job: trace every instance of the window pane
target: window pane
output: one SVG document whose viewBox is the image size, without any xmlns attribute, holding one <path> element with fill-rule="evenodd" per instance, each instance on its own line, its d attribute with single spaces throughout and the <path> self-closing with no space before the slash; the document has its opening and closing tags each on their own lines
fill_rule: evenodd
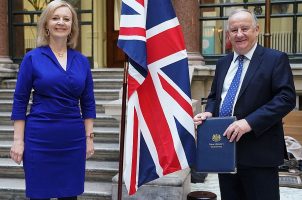
<svg viewBox="0 0 302 200">
<path fill-rule="evenodd" d="M 271 20 L 271 48 L 275 49 L 289 53 L 292 53 L 292 51 L 293 45 L 292 47 L 293 41 L 292 43 L 293 37 L 293 32 L 292 34 L 293 27 L 293 23 L 292 18 L 274 18 L 272 19 Z"/>
<path fill-rule="evenodd" d="M 298 24 L 297 29 L 297 40 L 296 45 L 297 43 L 297 53 L 302 53 L 302 17 L 298 17 L 297 20 L 298 21 L 297 24 Z"/>
<path fill-rule="evenodd" d="M 50 1 L 51 0 L 39 1 L 33 1 L 23 0 L 24 8 L 24 10 L 31 11 L 39 11 L 43 10 Z"/>
<path fill-rule="evenodd" d="M 201 10 L 200 8 L 201 12 L 200 16 L 203 17 L 219 17 L 219 8 L 201 8 Z"/>
<path fill-rule="evenodd" d="M 81 28 L 81 36 L 82 34 L 81 41 L 81 51 L 84 55 L 88 57 L 92 57 L 92 38 L 92 27 L 89 25 L 82 25 Z"/>
<path fill-rule="evenodd" d="M 279 4 L 277 5 L 272 5 L 272 14 L 286 14 L 293 13 L 293 5 L 291 4 Z"/>
<path fill-rule="evenodd" d="M 201 48 L 202 54 L 209 55 L 225 53 L 225 30 L 224 32 L 225 23 L 227 23 L 222 20 L 214 20 L 210 21 L 205 21 L 201 24 L 203 24 L 202 30 L 203 36 L 201 42 Z"/>
<path fill-rule="evenodd" d="M 90 13 L 84 13 L 82 14 L 81 15 L 81 21 L 83 22 L 92 21 L 92 14 Z"/>
</svg>

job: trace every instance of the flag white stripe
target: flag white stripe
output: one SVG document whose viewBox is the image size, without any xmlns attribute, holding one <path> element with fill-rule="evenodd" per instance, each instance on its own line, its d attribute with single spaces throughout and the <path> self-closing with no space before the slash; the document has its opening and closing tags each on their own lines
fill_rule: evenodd
<svg viewBox="0 0 302 200">
<path fill-rule="evenodd" d="M 171 84 L 185 100 L 189 103 L 191 103 L 191 98 L 190 98 L 169 78 L 159 69 L 161 68 L 171 64 L 179 61 L 183 59 L 187 58 L 187 54 L 185 50 L 183 50 L 170 55 L 157 61 L 150 64 L 148 66 L 149 71 L 155 73 L 159 73 Z"/>
<path fill-rule="evenodd" d="M 183 107 L 182 107 L 176 102 L 174 98 L 172 98 L 167 92 L 167 94 L 165 97 L 169 103 L 169 107 L 171 108 L 171 112 L 173 116 L 177 119 L 188 132 L 195 138 L 195 133 L 194 126 L 191 125 L 194 123 L 191 115 L 184 111 Z"/>
<path fill-rule="evenodd" d="M 139 171 L 140 141 L 140 130 L 142 133 L 149 151 L 155 165 L 155 168 L 157 173 L 159 177 L 163 176 L 163 170 L 160 165 L 158 157 L 158 155 L 156 152 L 156 148 L 152 138 L 149 130 L 143 117 L 143 115 L 140 109 L 139 104 L 138 96 L 137 92 L 134 92 L 132 96 L 130 98 L 128 104 L 128 110 L 127 115 L 134 116 L 134 108 L 136 109 L 138 117 L 139 123 L 138 121 L 139 126 L 138 130 L 134 130 L 139 132 L 138 133 L 138 146 L 137 159 L 136 184 L 136 190 L 137 188 Z M 129 192 L 130 187 L 131 175 L 131 165 L 134 158 L 132 158 L 133 148 L 125 148 L 124 159 L 124 179 L 126 186 Z M 125 137 L 125 146 L 133 146 L 133 120 L 128 120 L 127 123 L 127 137 Z"/>
<path fill-rule="evenodd" d="M 129 67 L 128 71 L 129 75 L 133 78 L 141 85 L 145 79 L 146 78 L 142 76 L 129 62 Z"/>
<path fill-rule="evenodd" d="M 156 71 L 155 73 L 153 69 L 151 71 L 150 69 L 150 74 L 153 80 L 154 85 L 158 95 L 160 103 L 161 104 L 163 108 L 168 108 L 170 109 L 163 109 L 164 114 L 168 124 L 170 131 L 172 135 L 173 143 L 175 149 L 178 156 L 178 159 L 181 165 L 182 169 L 187 167 L 188 165 L 186 156 L 183 148 L 178 147 L 183 145 L 182 144 L 178 134 L 178 132 L 174 118 L 173 113 L 170 108 L 170 105 L 171 103 L 167 97 L 168 96 L 166 92 L 164 90 L 161 84 L 158 76 Z"/>
<path fill-rule="evenodd" d="M 145 42 L 146 42 L 146 38 L 142 36 L 135 36 L 131 35 L 133 36 L 124 35 L 120 35 L 119 38 L 119 40 L 139 40 Z"/>
<path fill-rule="evenodd" d="M 173 82 L 165 73 L 160 70 L 158 72 L 171 86 L 172 87 L 180 94 L 181 97 L 182 95 L 182 99 L 183 98 L 190 104 L 192 104 L 192 102 L 191 98 L 187 96 L 187 94 L 183 92 L 183 90 L 178 87 L 178 85 Z"/>
<path fill-rule="evenodd" d="M 180 51 L 175 53 L 158 60 L 152 63 L 148 64 L 148 69 L 159 68 L 161 68 L 176 62 L 181 60 L 187 58 L 187 55 L 186 50 L 182 50 Z"/>
<path fill-rule="evenodd" d="M 179 25 L 179 22 L 177 18 L 176 17 L 172 19 L 161 23 L 162 24 L 159 24 L 147 30 L 146 33 L 147 39 L 148 39 L 158 34 L 167 30 L 175 27 Z"/>
<path fill-rule="evenodd" d="M 123 4 L 124 3 L 133 9 L 141 15 L 143 15 L 145 12 L 145 8 L 142 6 L 144 5 L 142 5 L 136 1 L 132 0 L 123 0 Z"/>
<path fill-rule="evenodd" d="M 131 177 L 131 173 L 132 155 L 133 148 L 124 148 L 124 167 L 123 165 L 124 170 L 123 175 L 125 183 L 126 186 L 128 191 L 130 190 Z M 125 147 L 133 147 L 133 120 L 127 120 L 127 124 L 125 136 Z M 128 107 L 127 112 L 127 116 L 134 116 L 134 107 L 135 101 L 129 101 L 127 107 Z M 135 95 L 132 95 L 133 99 Z"/>
<path fill-rule="evenodd" d="M 136 27 L 141 28 L 145 28 L 145 21 L 144 16 L 140 15 L 122 15 L 120 22 L 120 27 L 127 27 L 125 28 L 129 27 L 131 28 Z"/>
<path fill-rule="evenodd" d="M 140 109 L 141 108 L 136 107 L 138 112 L 138 116 L 140 121 L 139 122 L 140 126 L 140 130 L 141 130 L 147 146 L 150 154 L 152 158 L 155 165 L 156 171 L 159 177 L 163 176 L 163 170 L 159 162 L 156 146 L 155 145 L 152 137 L 151 136 L 150 130 L 148 128 L 146 122 Z"/>
<path fill-rule="evenodd" d="M 137 112 L 138 122 L 137 120 L 138 125 L 137 134 L 138 138 L 137 139 L 137 155 L 136 176 L 136 180 L 135 187 L 136 191 L 138 188 L 139 172 L 139 168 L 140 164 L 141 164 L 139 159 L 140 157 L 140 139 L 141 141 L 140 132 L 140 118 L 138 114 L 141 111 L 136 109 L 140 107 L 136 105 L 135 107 Z M 137 92 L 136 94 L 136 99 L 137 97 Z M 137 102 L 138 104 L 138 100 L 137 98 Z"/>
<path fill-rule="evenodd" d="M 169 103 L 169 113 L 167 113 L 167 117 L 168 115 L 170 120 L 168 120 L 168 121 L 173 133 L 178 133 L 177 127 L 176 124 L 174 117 L 178 120 L 181 125 L 195 138 L 195 132 L 193 124 L 194 123 L 192 117 L 184 111 L 182 107 L 169 95 L 168 94 L 164 97 L 160 97 L 165 99 L 165 101 Z M 175 148 L 179 159 L 181 163 L 182 168 L 184 168 L 188 167 L 188 164 L 186 155 L 183 147 L 178 134 L 172 134 L 172 137 L 177 137 L 172 140 L 179 142 L 175 144 Z M 181 148 L 178 147 L 181 146 Z"/>
</svg>

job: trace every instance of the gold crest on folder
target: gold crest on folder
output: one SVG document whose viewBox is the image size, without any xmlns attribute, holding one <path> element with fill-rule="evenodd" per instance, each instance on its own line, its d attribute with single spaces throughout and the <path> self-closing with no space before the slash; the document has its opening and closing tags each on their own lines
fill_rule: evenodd
<svg viewBox="0 0 302 200">
<path fill-rule="evenodd" d="M 217 142 L 221 141 L 221 137 L 220 134 L 213 134 L 212 136 L 212 140 L 213 142 Z"/>
</svg>

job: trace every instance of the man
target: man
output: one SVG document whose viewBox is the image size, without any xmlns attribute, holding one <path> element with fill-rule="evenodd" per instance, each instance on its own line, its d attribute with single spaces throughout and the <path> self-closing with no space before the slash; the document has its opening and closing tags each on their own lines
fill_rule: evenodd
<svg viewBox="0 0 302 200">
<path fill-rule="evenodd" d="M 219 181 L 222 200 L 275 200 L 280 199 L 279 189 L 278 166 L 284 162 L 285 149 L 284 134 L 282 124 L 282 118 L 295 107 L 295 99 L 296 97 L 292 74 L 287 55 L 285 53 L 263 47 L 256 43 L 259 32 L 259 27 L 255 15 L 249 11 L 244 9 L 237 9 L 230 14 L 228 21 L 227 34 L 233 46 L 234 52 L 218 60 L 214 78 L 206 107 L 205 112 L 196 115 L 194 118 L 195 125 L 202 124 L 202 121 L 209 117 L 228 116 L 236 116 L 237 120 L 227 128 L 224 134 L 231 142 L 237 142 L 237 174 L 219 174 Z"/>
</svg>

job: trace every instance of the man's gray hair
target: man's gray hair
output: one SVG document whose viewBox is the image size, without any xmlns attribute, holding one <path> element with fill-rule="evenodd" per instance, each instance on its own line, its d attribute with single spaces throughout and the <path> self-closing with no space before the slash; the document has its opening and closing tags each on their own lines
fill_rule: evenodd
<svg viewBox="0 0 302 200">
<path fill-rule="evenodd" d="M 228 18 L 227 29 L 228 31 L 229 27 L 229 21 L 232 16 L 240 12 L 246 12 L 250 14 L 252 16 L 253 22 L 254 27 L 256 27 L 258 23 L 258 20 L 255 14 L 253 14 L 255 13 L 251 11 L 243 8 L 239 8 L 234 10 L 230 13 L 230 14 Z"/>
</svg>

